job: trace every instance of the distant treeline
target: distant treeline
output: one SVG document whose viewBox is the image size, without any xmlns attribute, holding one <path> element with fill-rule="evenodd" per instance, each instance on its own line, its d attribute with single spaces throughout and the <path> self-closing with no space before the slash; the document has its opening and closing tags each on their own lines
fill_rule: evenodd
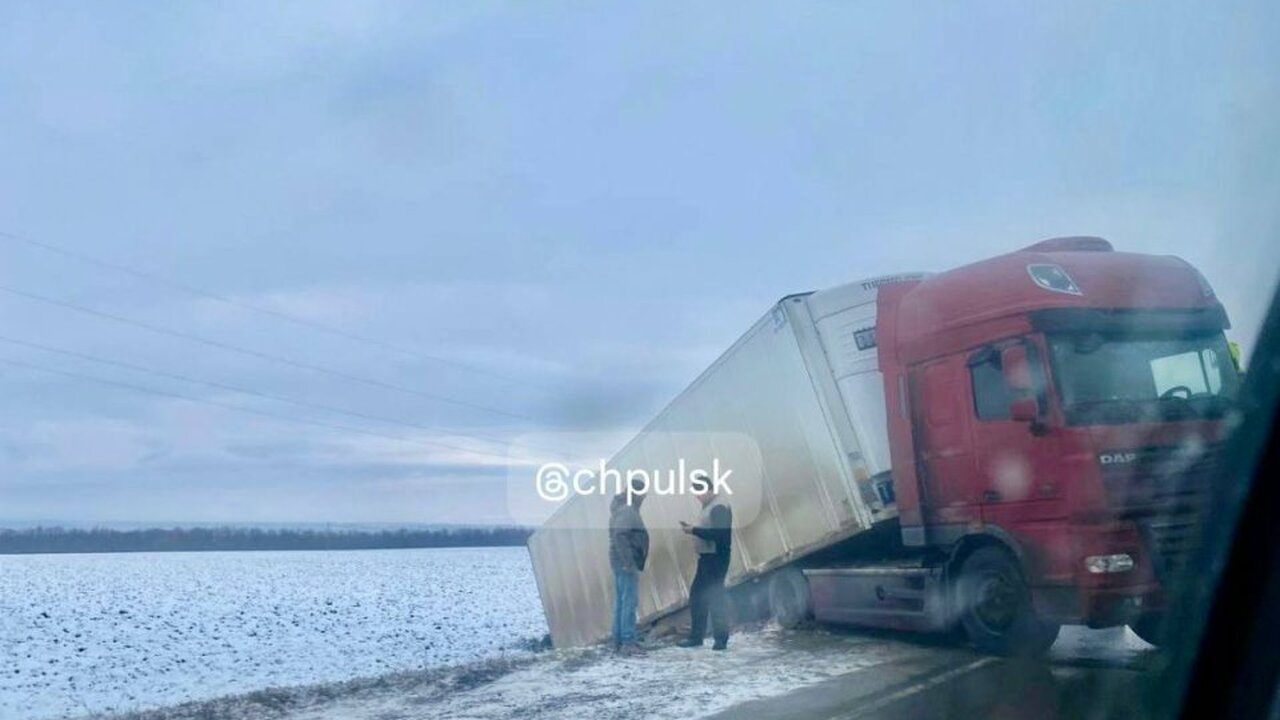
<svg viewBox="0 0 1280 720">
<path fill-rule="evenodd" d="M 513 546 L 524 545 L 532 531 L 526 528 L 512 527 L 370 530 L 265 529 L 256 528 L 214 527 L 152 529 L 72 529 L 57 527 L 36 527 L 24 529 L 0 529 L 0 554 L 153 552 L 182 551 L 326 550 L 386 549 Z"/>
</svg>

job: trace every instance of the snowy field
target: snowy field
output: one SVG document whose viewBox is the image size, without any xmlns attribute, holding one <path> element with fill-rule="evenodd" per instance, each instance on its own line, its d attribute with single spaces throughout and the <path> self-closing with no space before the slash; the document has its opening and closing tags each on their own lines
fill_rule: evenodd
<svg viewBox="0 0 1280 720">
<path fill-rule="evenodd" d="M 361 551 L 0 556 L 0 656 L 9 660 L 0 671 L 0 719 L 33 720 L 143 711 L 138 720 L 359 720 L 461 718 L 480 720 L 569 720 L 585 716 L 621 720 L 655 717 L 703 717 L 748 701 L 780 695 L 837 678 L 868 676 L 892 678 L 928 667 L 972 661 L 970 651 L 906 637 L 821 628 L 787 633 L 774 626 L 739 628 L 727 653 L 680 649 L 660 641 L 641 658 L 617 657 L 601 649 L 531 652 L 532 644 L 547 631 L 524 548 Z M 1052 665 L 1094 664 L 1139 667 L 1153 650 L 1125 628 L 1100 631 L 1066 627 L 1050 655 Z"/>
<path fill-rule="evenodd" d="M 547 632 L 525 548 L 471 548 L 459 549 L 0 556 L 0 656 L 6 660 L 0 672 L 0 718 L 40 719 L 137 710 L 279 686 L 322 683 L 526 654 L 524 648 Z"/>
</svg>

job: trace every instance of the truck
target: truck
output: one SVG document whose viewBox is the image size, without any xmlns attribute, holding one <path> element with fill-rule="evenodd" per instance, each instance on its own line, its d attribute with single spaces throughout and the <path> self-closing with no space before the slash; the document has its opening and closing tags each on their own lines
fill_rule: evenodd
<svg viewBox="0 0 1280 720">
<path fill-rule="evenodd" d="M 1064 625 L 1129 626 L 1144 640 L 1162 642 L 1164 609 L 1186 575 L 1212 488 L 1222 480 L 1221 448 L 1240 380 L 1225 334 L 1228 316 L 1203 274 L 1178 257 L 1118 252 L 1102 237 L 1061 237 L 941 273 L 901 273 L 783 297 L 610 460 L 611 467 L 654 466 L 680 457 L 713 455 L 716 449 L 670 439 L 693 430 L 744 433 L 758 446 L 762 488 L 758 512 L 735 523 L 728 585 L 738 617 L 767 613 L 787 628 L 811 621 L 925 632 L 962 633 L 980 651 L 1003 655 L 1044 652 Z M 529 539 L 528 548 L 553 643 L 567 647 L 602 641 L 610 633 L 612 581 L 602 524 L 610 498 L 583 494 L 566 501 Z M 653 496 L 641 508 L 652 535 L 649 565 L 640 578 L 639 613 L 641 626 L 673 625 L 687 605 L 696 552 L 675 523 L 697 514 L 689 497 Z"/>
</svg>

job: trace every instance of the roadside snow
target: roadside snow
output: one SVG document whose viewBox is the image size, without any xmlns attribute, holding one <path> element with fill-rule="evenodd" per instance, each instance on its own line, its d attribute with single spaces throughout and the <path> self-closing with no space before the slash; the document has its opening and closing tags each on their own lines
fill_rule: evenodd
<svg viewBox="0 0 1280 720">
<path fill-rule="evenodd" d="M 1127 627 L 1123 626 L 1094 630 L 1081 626 L 1064 626 L 1049 654 L 1050 661 L 1062 663 L 1096 663 L 1117 666 L 1128 666 L 1140 661 L 1154 651 L 1154 647 L 1143 640 Z"/>
<path fill-rule="evenodd" d="M 619 657 L 604 649 L 567 650 L 325 686 L 280 689 L 142 714 L 129 720 L 192 720 L 215 717 L 225 720 L 275 719 L 290 720 L 433 720 L 439 718 L 478 720 L 577 720 L 586 716 L 599 720 L 635 720 L 652 717 L 699 718 L 750 700 L 776 696 L 838 676 L 934 653 L 936 648 L 892 640 L 816 630 L 788 632 L 771 625 L 761 630 L 735 633 L 726 653 L 667 645 L 657 647 L 638 657 Z"/>
<path fill-rule="evenodd" d="M 835 677 L 850 678 L 865 671 L 894 677 L 907 668 L 936 664 L 949 656 L 962 664 L 976 657 L 962 648 L 939 645 L 919 636 L 859 633 L 818 629 L 791 632 L 770 626 L 733 635 L 728 653 L 661 645 L 638 657 L 619 657 L 603 649 L 560 650 L 326 685 L 275 689 L 151 712 L 120 720 L 348 720 L 576 720 L 587 716 L 596 720 L 637 720 L 654 717 L 700 718 L 715 714 L 753 700 L 781 696 Z M 1153 649 L 1124 628 L 1102 630 L 1068 627 L 1050 653 L 1050 662 L 1070 674 L 1079 663 L 1138 669 L 1152 657 Z"/>
<path fill-rule="evenodd" d="M 136 710 L 251 691 L 268 687 L 320 683 L 463 663 L 508 654 L 528 654 L 520 648 L 547 632 L 526 552 L 522 547 L 322 552 L 166 553 L 103 555 L 0 556 L 0 711 L 0 718 L 40 719 Z"/>
<path fill-rule="evenodd" d="M 841 675 L 903 658 L 905 653 L 929 651 L 891 642 L 811 631 L 790 633 L 771 626 L 761 631 L 736 635 L 728 652 L 681 648 L 668 646 L 653 650 L 640 657 L 617 657 L 600 651 L 593 656 L 557 658 L 516 671 L 498 681 L 439 699 L 422 716 L 489 720 L 520 718 L 592 718 L 702 717 L 754 699 L 771 697 Z M 403 711 L 400 699 L 392 699 L 387 707 L 362 715 L 356 713 L 360 706 L 341 704 L 296 717 L 308 720 L 359 719 L 385 717 L 379 713 Z"/>
</svg>

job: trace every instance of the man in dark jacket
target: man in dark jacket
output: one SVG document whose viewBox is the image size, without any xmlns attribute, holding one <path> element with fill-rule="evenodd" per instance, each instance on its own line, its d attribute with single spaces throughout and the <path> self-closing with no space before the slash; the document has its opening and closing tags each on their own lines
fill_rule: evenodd
<svg viewBox="0 0 1280 720">
<path fill-rule="evenodd" d="M 690 591 L 691 626 L 689 638 L 679 645 L 683 647 L 702 647 L 709 613 L 714 641 L 713 650 L 726 650 L 729 633 L 726 592 L 724 584 L 729 565 L 732 539 L 732 510 L 722 499 L 709 489 L 704 493 L 695 496 L 702 506 L 700 519 L 696 527 L 681 521 L 684 532 L 692 534 L 698 555 L 697 567 Z"/>
<path fill-rule="evenodd" d="M 642 485 L 632 485 L 631 492 L 619 492 L 612 500 L 609 527 L 609 555 L 615 581 L 614 589 L 613 640 L 615 650 L 627 654 L 635 653 L 639 648 L 636 638 L 637 591 L 639 574 L 644 568 L 649 548 L 649 536 L 640 512 L 640 507 L 644 498 Z"/>
</svg>

